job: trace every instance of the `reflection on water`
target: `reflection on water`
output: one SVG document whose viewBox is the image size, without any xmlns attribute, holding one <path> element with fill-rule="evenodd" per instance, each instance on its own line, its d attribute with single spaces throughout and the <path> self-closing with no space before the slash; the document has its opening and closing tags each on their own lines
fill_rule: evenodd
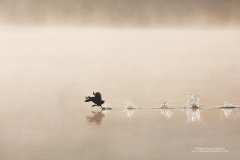
<svg viewBox="0 0 240 160">
<path fill-rule="evenodd" d="M 201 119 L 201 114 L 202 114 L 200 109 L 183 109 L 182 111 L 186 113 L 188 123 L 189 122 L 199 122 L 203 119 Z M 222 111 L 223 115 L 224 113 L 225 118 L 236 118 L 240 117 L 240 113 L 238 109 L 220 109 L 216 111 Z M 174 109 L 159 109 L 161 114 L 164 118 L 171 119 L 173 116 L 178 110 Z M 156 111 L 155 109 L 149 109 L 149 110 L 146 107 L 144 110 L 140 109 L 127 109 L 122 112 L 126 113 L 127 117 L 130 118 L 133 116 L 136 110 L 140 111 L 140 113 L 143 113 L 147 111 Z M 211 112 L 211 108 L 210 110 L 206 109 L 201 109 L 204 110 L 207 114 L 207 112 Z M 234 115 L 232 115 L 233 111 L 234 110 L 236 111 Z M 102 111 L 105 113 L 110 112 L 108 111 Z M 155 112 L 157 113 L 159 112 Z M 220 113 L 219 115 L 221 115 Z"/>
<path fill-rule="evenodd" d="M 131 110 L 127 109 L 126 111 L 127 115 L 127 117 L 131 118 L 134 114 L 135 110 L 134 112 L 134 109 L 129 109 Z"/>
<path fill-rule="evenodd" d="M 201 120 L 201 113 L 199 109 L 186 109 L 185 112 L 187 116 L 188 122 L 200 122 Z"/>
<path fill-rule="evenodd" d="M 234 109 L 221 109 L 221 111 L 223 111 L 225 117 L 228 118 L 230 117 L 231 113 L 233 110 Z"/>
<path fill-rule="evenodd" d="M 86 118 L 88 122 L 97 124 L 101 124 L 102 122 L 102 118 L 103 120 L 104 114 L 101 112 L 96 112 L 92 111 L 93 115 L 91 116 L 87 116 Z"/>
<path fill-rule="evenodd" d="M 161 109 L 161 114 L 166 118 L 171 118 L 173 114 L 173 112 L 171 110 L 167 109 Z"/>
<path fill-rule="evenodd" d="M 188 123 L 189 122 L 199 122 L 203 119 L 201 119 L 201 114 L 202 114 L 200 109 L 186 109 L 182 110 L 186 113 Z M 236 118 L 240 117 L 240 113 L 238 109 L 219 109 L 219 111 L 222 111 L 225 117 L 228 118 L 233 117 L 231 118 Z M 172 117 L 177 110 L 173 109 L 160 109 L 160 111 L 161 115 L 168 119 L 172 118 Z M 126 109 L 128 110 L 124 111 L 127 115 L 127 117 L 131 118 L 136 110 L 137 109 Z M 234 110 L 236 111 L 234 115 L 232 115 L 233 111 Z M 143 112 L 147 110 L 140 110 L 142 109 L 138 110 L 142 112 Z M 206 109 L 205 112 L 211 111 Z M 152 110 L 151 108 L 150 110 Z"/>
</svg>

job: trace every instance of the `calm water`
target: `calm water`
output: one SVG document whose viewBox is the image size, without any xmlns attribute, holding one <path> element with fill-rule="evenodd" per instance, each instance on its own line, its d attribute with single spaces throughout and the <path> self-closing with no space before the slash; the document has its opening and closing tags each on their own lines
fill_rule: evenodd
<svg viewBox="0 0 240 160">
<path fill-rule="evenodd" d="M 239 128 L 240 110 L 203 109 L 194 111 L 178 109 L 166 110 L 152 110 L 148 109 L 128 111 L 125 109 L 128 101 L 132 101 L 136 107 L 142 107 L 146 108 L 159 107 L 163 101 L 168 100 L 175 106 L 185 105 L 187 95 L 198 94 L 201 98 L 200 105 L 204 107 L 222 103 L 227 100 L 235 104 L 240 104 L 239 94 L 240 88 L 239 60 L 240 56 L 240 30 L 153 30 L 129 29 L 118 29 L 34 28 L 9 28 L 5 27 L 0 29 L 0 160 L 7 160 L 106 160 L 149 159 L 153 160 L 168 159 L 238 159 L 239 155 L 240 126 Z M 83 102 L 85 96 L 91 95 L 93 91 L 101 91 L 106 102 L 105 106 L 110 106 L 114 110 L 101 112 L 96 108 L 91 108 L 89 104 Z M 193 152 L 200 148 L 220 148 L 223 152 L 206 153 Z"/>
</svg>

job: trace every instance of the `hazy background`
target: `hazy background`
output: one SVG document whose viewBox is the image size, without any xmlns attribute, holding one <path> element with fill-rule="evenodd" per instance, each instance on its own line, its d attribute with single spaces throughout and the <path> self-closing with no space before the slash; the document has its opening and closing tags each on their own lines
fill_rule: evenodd
<svg viewBox="0 0 240 160">
<path fill-rule="evenodd" d="M 107 103 L 114 107 L 121 107 L 125 101 L 133 101 L 136 105 L 149 107 L 154 106 L 159 106 L 165 100 L 170 100 L 178 105 L 185 104 L 187 94 L 199 94 L 201 98 L 201 104 L 222 104 L 226 99 L 234 103 L 240 103 L 239 96 L 240 87 L 239 82 L 240 76 L 239 71 L 240 67 L 239 60 L 240 56 L 239 52 L 240 48 L 239 43 L 240 31 L 227 29 L 219 30 L 175 29 L 145 29 L 77 28 L 60 28 L 54 27 L 50 28 L 40 27 L 7 27 L 1 28 L 0 47 L 0 59 L 1 87 L 0 96 L 1 102 L 10 103 L 17 103 L 34 102 L 34 100 L 26 98 L 28 94 L 35 95 L 35 98 L 42 99 L 46 104 L 50 93 L 56 94 L 62 98 L 74 98 L 76 102 L 83 103 L 84 97 L 91 94 L 94 91 L 101 91 Z M 75 92 L 75 96 L 69 97 L 68 94 L 72 95 Z"/>
<path fill-rule="evenodd" d="M 0 0 L 0 22 L 11 24 L 29 24 L 48 25 L 52 24 L 71 25 L 83 25 L 114 26 L 190 26 L 235 26 L 240 24 L 240 1 L 236 0 L 40 0 Z"/>
<path fill-rule="evenodd" d="M 132 103 L 136 107 L 160 107 L 163 102 L 167 100 L 177 107 L 182 107 L 186 104 L 187 95 L 200 94 L 200 107 L 206 107 L 217 104 L 223 104 L 225 100 L 235 104 L 240 104 L 240 62 L 240 31 L 238 27 L 240 23 L 240 1 L 236 0 L 78 0 L 0 0 L 0 160 L 7 160 L 114 160 L 123 160 L 136 159 L 140 160 L 179 159 L 232 159 L 239 160 L 239 122 L 240 114 L 239 110 L 202 109 L 197 111 L 189 110 L 146 110 L 126 111 L 127 104 Z M 106 103 L 103 105 L 114 108 L 108 112 L 101 112 L 99 108 L 91 108 L 91 103 L 84 103 L 85 96 L 90 96 L 93 91 L 100 91 Z M 194 147 L 223 147 L 230 153 L 193 153 Z"/>
</svg>

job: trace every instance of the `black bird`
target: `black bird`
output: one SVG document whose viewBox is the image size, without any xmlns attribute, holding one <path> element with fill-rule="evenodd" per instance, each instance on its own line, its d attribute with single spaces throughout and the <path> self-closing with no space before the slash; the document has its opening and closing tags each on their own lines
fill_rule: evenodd
<svg viewBox="0 0 240 160">
<path fill-rule="evenodd" d="M 84 97 L 86 98 L 85 102 L 90 102 L 91 101 L 95 104 L 93 105 L 92 106 L 92 107 L 97 106 L 101 107 L 103 109 L 102 105 L 105 101 L 102 100 L 102 97 L 100 92 L 95 92 L 97 93 L 93 92 L 94 97 L 89 97 L 91 96 Z"/>
</svg>

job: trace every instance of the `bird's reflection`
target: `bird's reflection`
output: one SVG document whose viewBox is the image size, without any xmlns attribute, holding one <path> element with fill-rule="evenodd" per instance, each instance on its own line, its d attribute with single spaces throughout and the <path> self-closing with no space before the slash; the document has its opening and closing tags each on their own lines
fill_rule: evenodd
<svg viewBox="0 0 240 160">
<path fill-rule="evenodd" d="M 86 118 L 89 123 L 94 123 L 98 125 L 102 123 L 102 119 L 104 118 L 104 113 L 101 111 L 96 112 L 92 111 L 93 115 L 92 113 L 92 116 L 87 116 Z"/>
<path fill-rule="evenodd" d="M 188 109 L 185 111 L 188 119 L 188 122 L 200 122 L 201 120 L 201 113 L 199 109 Z"/>
<path fill-rule="evenodd" d="M 161 114 L 166 118 L 171 118 L 173 114 L 173 112 L 168 109 L 161 109 Z"/>
</svg>

